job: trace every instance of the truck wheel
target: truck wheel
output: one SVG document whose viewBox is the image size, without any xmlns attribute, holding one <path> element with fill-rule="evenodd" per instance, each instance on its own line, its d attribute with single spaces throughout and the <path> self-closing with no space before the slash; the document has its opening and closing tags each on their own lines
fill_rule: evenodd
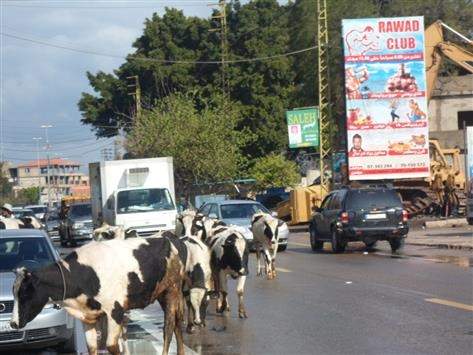
<svg viewBox="0 0 473 355">
<path fill-rule="evenodd" d="M 317 232 L 315 224 L 311 223 L 309 227 L 310 244 L 311 246 L 312 251 L 318 251 L 323 249 L 323 246 L 324 242 L 317 239 Z"/>
<path fill-rule="evenodd" d="M 404 238 L 400 237 L 396 237 L 389 240 L 390 245 L 393 253 L 400 249 L 403 246 L 404 242 Z"/>
<path fill-rule="evenodd" d="M 334 228 L 332 231 L 332 239 L 331 237 L 332 249 L 333 253 L 341 253 L 345 251 L 346 246 L 346 242 L 343 241 L 341 237 Z"/>
<path fill-rule="evenodd" d="M 366 248 L 367 250 L 371 250 L 376 246 L 377 242 L 378 241 L 375 241 L 371 242 L 365 242 Z"/>
</svg>

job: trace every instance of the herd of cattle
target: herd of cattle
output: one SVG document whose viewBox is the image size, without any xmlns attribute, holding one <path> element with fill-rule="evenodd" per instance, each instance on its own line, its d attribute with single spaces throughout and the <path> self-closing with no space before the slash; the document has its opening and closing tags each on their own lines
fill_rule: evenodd
<svg viewBox="0 0 473 355">
<path fill-rule="evenodd" d="M 87 346 L 91 355 L 98 353 L 98 336 L 105 319 L 107 324 L 106 339 L 107 350 L 112 354 L 127 353 L 126 341 L 127 310 L 143 308 L 157 300 L 164 311 L 165 319 L 163 334 L 163 354 L 167 354 L 173 334 L 176 338 L 178 354 L 184 354 L 182 330 L 185 308 L 188 312 L 187 331 L 192 334 L 198 326 L 205 326 L 206 312 L 210 299 L 216 299 L 216 312 L 221 313 L 230 311 L 227 282 L 229 276 L 237 281 L 238 313 L 240 318 L 248 318 L 244 303 L 245 281 L 249 272 L 248 267 L 249 247 L 247 241 L 240 232 L 218 220 L 190 211 L 185 211 L 177 217 L 175 231 L 161 232 L 149 238 L 136 238 L 136 234 L 119 227 L 105 225 L 94 231 L 94 241 L 75 250 L 59 262 L 35 271 L 29 271 L 24 268 L 16 269 L 17 277 L 14 287 L 15 300 L 11 324 L 12 328 L 22 328 L 39 314 L 46 303 L 53 302 L 62 306 L 65 310 L 84 324 Z M 278 244 L 278 233 L 279 221 L 268 214 L 260 213 L 253 216 L 252 225 L 257 262 L 257 275 L 263 275 L 259 257 L 263 254 L 265 272 L 268 279 L 276 278 L 275 261 Z"/>
</svg>

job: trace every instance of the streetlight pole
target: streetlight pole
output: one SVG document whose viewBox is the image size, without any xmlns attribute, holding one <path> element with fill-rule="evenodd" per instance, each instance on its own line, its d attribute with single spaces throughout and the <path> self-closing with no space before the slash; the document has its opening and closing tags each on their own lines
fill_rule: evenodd
<svg viewBox="0 0 473 355">
<path fill-rule="evenodd" d="M 37 160 L 38 178 L 38 187 L 39 193 L 38 200 L 38 204 L 41 204 L 41 171 L 39 159 L 39 141 L 42 140 L 42 137 L 35 137 L 31 138 L 35 141 L 36 141 L 37 156 Z"/>
<path fill-rule="evenodd" d="M 46 145 L 45 147 L 47 151 L 47 189 L 48 203 L 47 201 L 48 210 L 51 206 L 51 185 L 50 178 L 51 180 L 50 173 L 50 161 L 49 150 L 50 148 L 48 134 L 48 128 L 52 128 L 54 126 L 50 125 L 41 125 L 41 128 L 45 129 Z"/>
</svg>

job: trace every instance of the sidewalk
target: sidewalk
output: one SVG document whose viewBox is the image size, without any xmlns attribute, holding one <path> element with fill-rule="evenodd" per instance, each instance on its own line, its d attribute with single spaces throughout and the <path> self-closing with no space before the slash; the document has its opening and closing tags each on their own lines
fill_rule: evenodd
<svg viewBox="0 0 473 355">
<path fill-rule="evenodd" d="M 405 241 L 406 244 L 441 248 L 452 249 L 460 249 L 473 251 L 473 226 L 460 226 L 462 227 L 446 228 L 432 228 L 422 229 L 412 228 Z"/>
</svg>

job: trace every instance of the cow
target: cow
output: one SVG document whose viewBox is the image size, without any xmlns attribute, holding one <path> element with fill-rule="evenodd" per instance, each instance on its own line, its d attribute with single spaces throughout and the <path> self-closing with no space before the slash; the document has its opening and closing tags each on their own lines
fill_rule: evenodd
<svg viewBox="0 0 473 355">
<path fill-rule="evenodd" d="M 122 226 L 111 226 L 104 222 L 101 227 L 97 228 L 93 231 L 93 239 L 96 241 L 110 240 L 113 239 L 124 240 L 128 238 L 136 237 L 138 236 L 136 230 L 130 229 L 125 230 Z"/>
<path fill-rule="evenodd" d="M 183 286 L 183 292 L 187 303 L 188 319 L 186 331 L 193 334 L 196 326 L 205 326 L 206 311 L 208 304 L 208 296 L 211 292 L 212 286 L 212 276 L 210 266 L 210 255 L 208 247 L 198 238 L 194 236 L 179 237 L 169 231 L 164 231 L 156 235 L 170 239 L 179 249 L 179 243 L 185 243 L 187 259 L 183 260 L 185 267 L 185 278 Z"/>
<path fill-rule="evenodd" d="M 20 219 L 23 225 L 19 225 L 21 226 L 18 228 L 37 229 L 41 229 L 44 227 L 42 223 L 35 217 L 31 216 L 24 216 L 26 217 L 21 217 Z"/>
<path fill-rule="evenodd" d="M 260 256 L 263 253 L 265 265 L 265 269 L 268 279 L 272 279 L 276 277 L 276 272 L 274 264 L 275 262 L 278 246 L 278 241 L 279 239 L 278 234 L 279 220 L 266 213 L 261 212 L 254 215 L 252 219 L 252 224 L 251 228 L 253 235 L 253 242 L 255 243 L 257 267 L 257 277 L 262 275 L 261 269 Z"/>
<path fill-rule="evenodd" d="M 240 318 L 248 318 L 243 299 L 245 283 L 248 272 L 248 261 L 249 251 L 247 243 L 243 235 L 231 227 L 227 226 L 219 220 L 207 217 L 203 217 L 195 222 L 194 226 L 198 234 L 208 246 L 210 250 L 211 267 L 215 290 L 218 295 L 217 308 L 217 313 L 222 313 L 225 311 L 230 311 L 227 295 L 228 295 L 227 281 L 228 275 L 237 281 L 237 294 L 239 302 L 238 313 Z"/>
<path fill-rule="evenodd" d="M 98 354 L 97 334 L 101 317 L 106 317 L 107 323 L 106 345 L 109 352 L 115 355 L 120 353 L 119 341 L 124 331 L 123 327 L 126 323 L 126 312 L 132 309 L 143 308 L 158 300 L 165 314 L 164 337 L 162 354 L 168 354 L 171 339 L 174 332 L 177 342 L 177 354 L 184 355 L 184 347 L 182 333 L 183 311 L 184 307 L 181 288 L 184 277 L 184 266 L 181 260 L 185 258 L 184 249 L 178 250 L 168 238 L 134 238 L 125 240 L 112 240 L 101 242 L 92 242 L 77 249 L 58 262 L 33 271 L 22 268 L 16 270 L 16 279 L 13 287 L 14 305 L 10 324 L 12 328 L 19 329 L 24 327 L 37 316 L 48 302 L 54 302 L 61 306 L 70 314 L 81 321 L 84 325 L 89 354 L 93 355 Z"/>
<path fill-rule="evenodd" d="M 193 210 L 185 210 L 178 215 L 176 219 L 176 225 L 175 232 L 177 236 L 191 236 L 196 235 L 197 230 L 195 226 L 196 221 L 204 219 L 204 215 Z"/>
</svg>

